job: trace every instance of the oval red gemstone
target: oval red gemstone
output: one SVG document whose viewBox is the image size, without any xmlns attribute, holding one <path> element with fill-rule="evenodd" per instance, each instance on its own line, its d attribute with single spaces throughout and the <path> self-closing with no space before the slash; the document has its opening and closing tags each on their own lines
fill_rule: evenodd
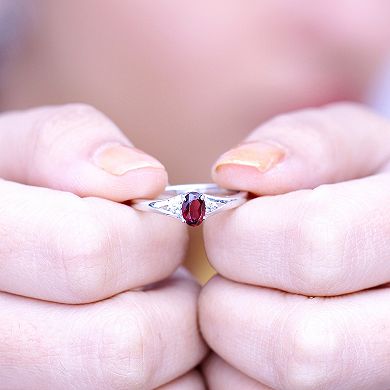
<svg viewBox="0 0 390 390">
<path fill-rule="evenodd" d="M 182 204 L 182 215 L 186 223 L 191 226 L 197 226 L 201 224 L 203 220 L 205 213 L 205 201 L 201 198 L 202 194 L 195 192 L 190 192 L 185 195 L 185 198 Z"/>
</svg>

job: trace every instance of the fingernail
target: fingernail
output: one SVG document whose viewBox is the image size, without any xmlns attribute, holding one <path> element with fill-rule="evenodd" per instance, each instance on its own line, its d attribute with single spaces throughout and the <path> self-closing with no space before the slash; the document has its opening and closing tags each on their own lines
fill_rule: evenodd
<svg viewBox="0 0 390 390">
<path fill-rule="evenodd" d="M 248 166 L 254 168 L 263 173 L 269 170 L 282 160 L 285 155 L 285 152 L 283 148 L 276 145 L 262 142 L 249 142 L 241 144 L 235 148 L 228 151 L 221 156 L 214 165 L 213 169 L 216 173 L 222 166 L 231 165 Z"/>
<path fill-rule="evenodd" d="M 164 169 L 164 166 L 159 161 L 143 152 L 133 147 L 130 147 L 118 144 L 108 144 L 101 147 L 94 153 L 93 160 L 95 165 L 107 172 L 114 175 L 120 176 L 132 170 L 143 168 L 155 168 Z"/>
</svg>

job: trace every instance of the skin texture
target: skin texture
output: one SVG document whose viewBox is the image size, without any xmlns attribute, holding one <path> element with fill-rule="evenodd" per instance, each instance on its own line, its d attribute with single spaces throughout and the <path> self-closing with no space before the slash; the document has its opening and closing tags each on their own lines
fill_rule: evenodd
<svg viewBox="0 0 390 390">
<path fill-rule="evenodd" d="M 205 357 L 207 349 L 200 335 L 197 320 L 197 301 L 199 286 L 186 271 L 181 270 L 172 275 L 183 259 L 187 243 L 187 232 L 183 225 L 156 215 L 137 212 L 127 205 L 114 202 L 140 196 L 153 197 L 166 183 L 166 171 L 160 163 L 136 149 L 112 122 L 92 107 L 83 105 L 69 105 L 60 107 L 44 107 L 24 112 L 16 112 L 0 116 L 1 136 L 9 140 L 7 147 L 3 141 L 0 165 L 3 178 L 0 183 L 3 199 L 0 226 L 2 232 L 0 294 L 0 373 L 2 388 L 57 389 L 153 389 L 167 384 L 167 390 L 182 385 L 189 389 L 202 389 L 198 373 L 187 374 Z M 15 153 L 21 157 L 15 162 Z M 78 178 L 71 174 L 77 170 Z"/>
<path fill-rule="evenodd" d="M 380 288 L 332 298 L 310 298 L 299 295 L 289 294 L 276 290 L 240 284 L 215 276 L 202 292 L 200 318 L 202 326 L 202 332 L 211 348 L 231 365 L 251 379 L 242 379 L 243 384 L 257 381 L 274 389 L 387 389 L 390 383 L 389 334 L 388 320 L 390 315 L 388 304 L 390 292 L 389 288 Z M 218 375 L 220 384 L 227 382 L 228 378 L 212 369 L 205 369 L 207 381 L 217 380 L 212 375 Z"/>
<path fill-rule="evenodd" d="M 271 287 L 306 295 L 339 295 L 375 286 L 390 281 L 390 269 L 387 262 L 390 252 L 386 239 L 389 225 L 387 194 L 389 190 L 390 180 L 385 166 L 390 157 L 390 122 L 356 105 L 338 104 L 315 110 L 306 110 L 274 119 L 255 130 L 248 138 L 253 144 L 257 142 L 279 142 L 287 156 L 265 173 L 247 165 L 229 164 L 221 166 L 214 174 L 215 181 L 229 188 L 237 188 L 264 195 L 248 202 L 238 209 L 218 215 L 205 224 L 205 242 L 209 260 L 221 274 L 236 281 Z M 352 130 L 354 137 L 349 137 Z"/>
<path fill-rule="evenodd" d="M 1 354 L 0 363 L 3 388 L 10 389 L 28 385 L 30 388 L 55 389 L 66 389 L 72 387 L 83 389 L 153 389 L 182 376 L 201 360 L 206 350 L 200 339 L 196 324 L 196 302 L 199 286 L 187 276 L 178 275 L 147 291 L 129 292 L 117 295 L 113 298 L 89 305 L 73 306 L 28 299 L 2 293 L 0 297 L 0 310 L 3 320 L 1 326 Z M 196 383 L 194 379 L 185 380 Z M 186 352 L 189 348 L 191 353 Z"/>
<path fill-rule="evenodd" d="M 1 135 L 10 142 L 2 142 L 2 175 L 4 179 L 0 183 L 3 200 L 2 225 L 3 238 L 0 250 L 3 259 L 0 288 L 4 291 L 37 298 L 69 303 L 84 303 L 106 298 L 120 292 L 158 281 L 168 276 L 177 268 L 184 257 L 187 241 L 186 229 L 173 221 L 142 213 L 137 213 L 126 205 L 116 203 L 111 200 L 124 200 L 139 197 L 151 197 L 160 192 L 166 183 L 167 177 L 165 168 L 147 168 L 131 170 L 119 176 L 110 174 L 99 167 L 91 156 L 105 144 L 115 141 L 129 146 L 130 157 L 139 158 L 139 153 L 134 153 L 128 140 L 112 122 L 91 107 L 83 105 L 69 105 L 62 107 L 43 108 L 22 113 L 3 115 L 0 121 Z M 19 153 L 23 158 L 13 164 L 15 153 Z M 59 177 L 58 173 L 65 170 L 69 173 Z M 14 128 L 18 128 L 19 139 L 16 135 Z M 151 240 L 142 239 L 148 235 Z"/>
<path fill-rule="evenodd" d="M 389 124 L 361 107 L 342 105 L 284 115 L 245 135 L 265 120 L 285 111 L 342 100 L 362 101 L 389 50 L 390 4 L 387 0 L 335 1 L 288 0 L 191 2 L 134 0 L 32 1 L 18 9 L 17 2 L 0 0 L 0 16 L 5 3 L 13 9 L 0 22 L 0 110 L 19 110 L 0 116 L 0 233 L 0 371 L 1 385 L 8 389 L 204 389 L 197 367 L 208 351 L 198 329 L 197 306 L 199 287 L 188 275 L 173 274 L 185 256 L 187 241 L 186 227 L 164 217 L 137 212 L 121 202 L 141 197 L 154 197 L 169 182 L 209 181 L 209 170 L 216 157 L 244 138 L 243 144 L 227 152 L 213 165 L 212 178 L 221 185 L 251 191 L 255 198 L 239 209 L 216 216 L 205 224 L 205 241 L 209 257 L 219 274 L 203 290 L 198 305 L 202 333 L 213 352 L 201 368 L 210 389 L 354 389 L 385 389 L 390 387 L 388 288 L 365 290 L 389 281 L 388 210 Z M 83 105 L 47 106 L 82 101 L 98 108 Z M 20 28 L 3 35 L 7 26 L 12 29 L 18 19 Z"/>
<path fill-rule="evenodd" d="M 205 363 L 204 371 L 208 382 L 225 383 L 231 375 L 250 389 L 254 381 L 277 390 L 328 389 L 387 389 L 390 385 L 389 332 L 388 325 L 390 314 L 388 305 L 390 273 L 387 239 L 389 228 L 387 198 L 390 183 L 388 170 L 390 122 L 357 105 L 342 104 L 329 106 L 318 110 L 306 110 L 280 117 L 260 127 L 248 137 L 252 142 L 276 141 L 283 145 L 285 157 L 261 173 L 256 167 L 237 163 L 222 164 L 214 173 L 215 181 L 230 187 L 250 190 L 262 196 L 254 198 L 241 207 L 211 218 L 205 222 L 205 245 L 210 260 L 220 275 L 214 278 L 203 288 L 199 304 L 201 331 L 211 349 L 227 362 Z M 226 378 L 214 369 L 218 363 L 227 371 Z M 227 153 L 243 155 L 242 145 Z M 348 137 L 352 130 L 354 137 Z"/>
</svg>

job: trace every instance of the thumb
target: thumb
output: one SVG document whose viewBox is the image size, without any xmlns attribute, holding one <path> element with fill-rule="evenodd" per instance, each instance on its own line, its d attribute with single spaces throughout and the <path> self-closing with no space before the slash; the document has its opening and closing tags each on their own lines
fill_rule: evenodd
<svg viewBox="0 0 390 390">
<path fill-rule="evenodd" d="M 354 104 L 335 104 L 319 109 L 304 110 L 280 116 L 260 126 L 242 143 L 222 155 L 213 166 L 213 179 L 220 185 L 227 188 L 245 190 L 257 194 L 269 195 L 285 193 L 293 190 L 314 188 L 322 184 L 338 182 L 362 177 L 375 173 L 386 163 L 390 156 L 390 122 L 361 106 Z"/>
<path fill-rule="evenodd" d="M 104 115 L 90 106 L 79 104 L 68 104 L 70 105 L 46 107 L 20 112 L 7 113 L 0 116 L 0 177 L 30 185 L 41 186 L 72 192 L 82 197 L 95 196 L 121 202 L 135 198 L 150 198 L 162 191 L 167 182 L 167 174 L 162 164 L 154 158 L 135 148 L 122 132 Z"/>
</svg>

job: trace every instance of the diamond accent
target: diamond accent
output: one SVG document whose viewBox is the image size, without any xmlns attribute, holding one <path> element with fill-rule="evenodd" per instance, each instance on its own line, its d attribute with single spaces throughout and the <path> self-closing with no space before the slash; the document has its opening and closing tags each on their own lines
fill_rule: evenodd
<svg viewBox="0 0 390 390">
<path fill-rule="evenodd" d="M 230 201 L 228 200 L 210 196 L 211 195 L 206 195 L 205 199 L 206 211 L 206 215 L 207 215 L 214 212 L 225 205 Z"/>
<path fill-rule="evenodd" d="M 182 212 L 181 210 L 183 198 L 182 195 L 180 195 L 167 199 L 154 201 L 149 204 L 149 206 L 165 214 L 169 215 L 173 215 L 181 220 L 183 219 L 182 216 Z"/>
</svg>

